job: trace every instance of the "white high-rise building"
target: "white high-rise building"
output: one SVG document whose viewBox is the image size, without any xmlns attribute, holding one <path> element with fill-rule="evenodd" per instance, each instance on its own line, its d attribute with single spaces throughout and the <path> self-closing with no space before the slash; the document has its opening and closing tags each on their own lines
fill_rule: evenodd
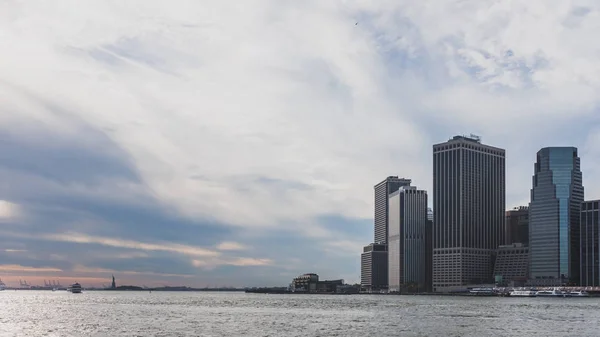
<svg viewBox="0 0 600 337">
<path fill-rule="evenodd" d="M 389 230 L 388 243 L 388 286 L 389 292 L 399 292 L 404 286 L 415 290 L 424 291 L 426 287 L 426 241 L 427 205 L 427 192 L 412 186 L 404 186 L 389 196 L 389 207 L 388 226 Z"/>
</svg>

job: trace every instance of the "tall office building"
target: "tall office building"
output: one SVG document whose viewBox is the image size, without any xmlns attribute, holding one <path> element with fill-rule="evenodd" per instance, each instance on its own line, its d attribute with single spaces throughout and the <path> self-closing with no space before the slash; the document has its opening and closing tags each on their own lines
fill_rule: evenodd
<svg viewBox="0 0 600 337">
<path fill-rule="evenodd" d="M 581 204 L 581 214 L 580 225 L 581 239 L 581 259 L 580 282 L 580 286 L 600 286 L 600 243 L 599 239 L 600 225 L 599 217 L 600 211 L 600 200 L 595 200 L 591 201 L 586 201 Z"/>
<path fill-rule="evenodd" d="M 491 281 L 493 270 L 492 254 L 504 241 L 505 201 L 505 150 L 482 144 L 478 136 L 455 136 L 447 142 L 433 145 L 433 201 L 434 207 L 433 226 L 433 291 L 440 291 L 448 287 L 455 287 Z"/>
<path fill-rule="evenodd" d="M 361 256 L 361 287 L 363 291 L 370 292 L 378 292 L 382 290 L 387 290 L 388 284 L 388 258 L 387 245 L 383 244 L 371 244 L 364 247 Z"/>
<path fill-rule="evenodd" d="M 398 178 L 398 176 L 389 176 L 383 181 L 374 186 L 374 243 L 387 243 L 388 235 L 388 198 L 390 194 L 396 191 L 403 186 L 410 186 L 412 180 L 403 178 Z"/>
<path fill-rule="evenodd" d="M 528 246 L 529 240 L 529 208 L 526 206 L 520 206 L 506 212 L 505 233 L 505 245 L 511 245 L 515 243 L 521 243 Z"/>
<path fill-rule="evenodd" d="M 405 288 L 410 288 L 414 291 L 424 291 L 426 286 L 426 248 L 425 236 L 427 217 L 427 192 L 412 186 L 403 186 L 397 191 L 389 195 L 389 226 L 388 249 L 388 288 L 390 292 L 398 292 Z"/>
<path fill-rule="evenodd" d="M 433 282 L 433 210 L 430 208 L 428 208 L 427 215 L 427 219 L 425 231 L 425 267 L 426 271 L 425 278 L 425 292 L 431 292 L 433 288 L 432 286 Z"/>
<path fill-rule="evenodd" d="M 580 275 L 580 214 L 581 204 L 584 200 L 584 189 L 582 183 L 582 174 L 580 168 L 580 160 L 575 147 L 547 147 L 538 151 L 535 165 L 529 210 L 530 275 L 532 283 L 542 285 L 558 285 L 568 283 L 578 284 Z"/>
</svg>

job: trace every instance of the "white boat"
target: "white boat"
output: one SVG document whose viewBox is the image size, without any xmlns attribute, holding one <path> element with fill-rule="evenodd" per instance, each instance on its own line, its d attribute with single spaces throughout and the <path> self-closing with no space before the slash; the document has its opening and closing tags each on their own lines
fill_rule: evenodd
<svg viewBox="0 0 600 337">
<path fill-rule="evenodd" d="M 474 288 L 469 291 L 469 292 L 471 295 L 482 296 L 490 296 L 497 295 L 493 288 Z"/>
<path fill-rule="evenodd" d="M 509 292 L 511 298 L 512 297 L 535 297 L 537 296 L 537 292 L 533 290 L 518 290 L 514 289 Z"/>
<path fill-rule="evenodd" d="M 6 286 L 4 282 L 0 279 L 0 291 L 5 290 L 6 288 Z"/>
<path fill-rule="evenodd" d="M 552 290 L 543 290 L 537 291 L 537 296 L 540 297 L 570 297 L 572 296 L 570 292 L 564 292 L 557 288 L 553 288 Z"/>
<path fill-rule="evenodd" d="M 590 294 L 588 292 L 584 291 L 573 291 L 569 293 L 573 297 L 590 297 Z"/>
<path fill-rule="evenodd" d="M 79 283 L 75 283 L 68 287 L 67 291 L 71 292 L 72 293 L 80 293 L 82 292 L 82 288 L 80 284 Z"/>
</svg>

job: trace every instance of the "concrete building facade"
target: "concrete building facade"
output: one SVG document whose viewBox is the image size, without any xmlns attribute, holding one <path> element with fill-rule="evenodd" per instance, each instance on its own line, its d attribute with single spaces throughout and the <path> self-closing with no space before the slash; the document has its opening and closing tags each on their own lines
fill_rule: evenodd
<svg viewBox="0 0 600 337">
<path fill-rule="evenodd" d="M 427 211 L 427 192 L 412 186 L 402 186 L 399 190 L 389 195 L 389 213 L 388 262 L 388 286 L 389 292 L 400 292 L 404 288 L 409 288 L 413 291 L 424 291 L 426 287 L 426 237 Z"/>
<path fill-rule="evenodd" d="M 547 147 L 538 151 L 534 171 L 529 212 L 530 281 L 532 284 L 547 285 L 578 284 L 580 276 L 580 227 L 581 205 L 584 200 L 584 190 L 577 148 L 573 147 Z"/>
<path fill-rule="evenodd" d="M 455 136 L 447 142 L 433 145 L 433 247 L 433 291 L 443 291 L 443 289 L 471 284 L 486 283 L 493 280 L 493 255 L 499 245 L 505 242 L 504 235 L 505 211 L 505 150 L 482 144 L 478 136 Z"/>
<path fill-rule="evenodd" d="M 600 227 L 599 217 L 600 211 L 600 200 L 594 200 L 592 201 L 586 201 L 581 204 L 580 227 L 581 256 L 580 257 L 581 264 L 580 277 L 580 286 L 600 286 L 600 243 L 599 239 Z"/>
</svg>

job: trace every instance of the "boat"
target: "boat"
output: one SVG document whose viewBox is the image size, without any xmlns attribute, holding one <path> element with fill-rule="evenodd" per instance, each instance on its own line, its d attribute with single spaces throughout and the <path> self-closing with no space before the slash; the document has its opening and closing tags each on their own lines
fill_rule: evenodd
<svg viewBox="0 0 600 337">
<path fill-rule="evenodd" d="M 6 288 L 6 286 L 4 282 L 0 279 L 0 291 L 5 290 Z"/>
<path fill-rule="evenodd" d="M 520 290 L 514 289 L 509 292 L 511 298 L 512 297 L 535 297 L 537 296 L 537 292 L 533 290 Z"/>
<path fill-rule="evenodd" d="M 557 288 L 553 288 L 552 290 L 543 290 L 537 291 L 537 296 L 540 297 L 572 297 L 571 293 L 569 292 L 564 292 Z"/>
<path fill-rule="evenodd" d="M 471 295 L 480 296 L 492 296 L 497 295 L 493 288 L 474 288 L 469 291 L 469 292 Z"/>
<path fill-rule="evenodd" d="M 590 294 L 586 291 L 573 291 L 569 294 L 573 297 L 590 297 Z"/>
<path fill-rule="evenodd" d="M 72 293 L 80 293 L 82 292 L 82 288 L 80 284 L 79 283 L 75 283 L 68 287 L 67 291 L 71 292 Z"/>
</svg>

